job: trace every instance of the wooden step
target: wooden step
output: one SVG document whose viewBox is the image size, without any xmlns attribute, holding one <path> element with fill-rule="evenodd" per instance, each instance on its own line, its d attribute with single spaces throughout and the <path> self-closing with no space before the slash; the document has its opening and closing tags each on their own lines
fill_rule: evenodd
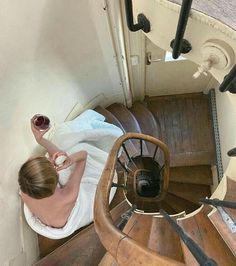
<svg viewBox="0 0 236 266">
<path fill-rule="evenodd" d="M 140 127 L 142 133 L 145 134 L 152 136 L 158 139 L 161 139 L 161 132 L 160 125 L 158 125 L 156 120 L 153 115 L 145 106 L 145 105 L 139 102 L 135 102 L 131 108 L 129 109 L 136 119 Z M 152 144 L 148 142 L 146 143 L 148 148 L 149 154 L 154 154 L 155 148 L 156 147 Z"/>
<path fill-rule="evenodd" d="M 170 170 L 170 181 L 178 182 L 183 183 L 202 184 L 203 185 L 211 185 L 213 184 L 211 166 L 209 165 L 198 165 L 194 166 L 189 166 L 175 167 L 171 167 Z"/>
<path fill-rule="evenodd" d="M 54 251 L 33 265 L 38 266 L 49 266 L 47 265 L 53 266 L 76 265 L 89 265 L 94 266 L 98 264 L 104 255 L 106 251 L 102 245 L 95 231 L 93 223 L 90 226 L 80 232 L 75 236 L 63 245 L 59 247 Z"/>
<path fill-rule="evenodd" d="M 176 153 L 170 150 L 170 166 L 173 167 L 185 166 L 204 165 L 212 165 L 216 162 L 213 160 L 212 161 L 212 157 L 214 157 L 215 152 L 209 151 L 203 151 L 197 152 L 199 151 L 191 152 L 187 152 Z"/>
<path fill-rule="evenodd" d="M 88 265 L 95 266 L 99 264 L 104 255 L 106 251 L 100 241 L 98 237 L 93 224 L 85 228 L 64 244 L 51 253 L 33 265 L 38 266 L 54 266 L 77 265 Z M 111 212 L 112 218 L 115 224 L 120 218 L 121 214 L 122 214 L 131 207 L 124 201 L 115 207 Z"/>
<path fill-rule="evenodd" d="M 146 98 L 148 108 L 153 114 L 156 119 L 159 119 L 160 123 L 163 140 L 166 143 L 170 150 L 171 158 L 171 166 L 195 165 L 204 164 L 213 165 L 215 162 L 215 151 L 212 122 L 209 100 L 207 96 L 202 93 L 195 93 L 191 94 L 172 95 Z"/>
<path fill-rule="evenodd" d="M 164 201 L 168 203 L 175 211 L 177 213 L 184 211 L 186 212 L 186 214 L 190 213 L 194 211 L 200 207 L 200 204 L 198 204 L 194 203 L 182 198 L 168 192 L 165 197 Z"/>
<path fill-rule="evenodd" d="M 209 213 L 209 218 L 217 230 L 228 246 L 236 258 L 236 233 L 232 233 L 223 220 L 219 212 L 216 210 L 217 211 Z M 236 187 L 236 182 L 232 180 L 229 178 L 227 178 L 227 191 L 224 200 L 228 201 L 232 201 L 235 202 L 236 200 L 236 193 L 235 195 Z M 236 210 L 234 209 L 224 208 L 224 209 L 228 215 L 232 218 L 232 220 L 236 222 Z"/>
<path fill-rule="evenodd" d="M 210 197 L 211 194 L 210 187 L 206 185 L 191 184 L 187 184 L 176 182 L 172 182 L 172 180 L 169 184 L 168 191 L 169 192 L 179 197 L 187 200 L 191 202 L 199 204 L 198 203 L 199 199 L 201 198 Z"/>
<path fill-rule="evenodd" d="M 132 132 L 141 133 L 141 130 L 139 125 L 137 121 L 131 112 L 123 105 L 118 103 L 115 103 L 105 108 L 114 115 L 119 121 L 127 134 L 127 132 Z"/>
<path fill-rule="evenodd" d="M 115 103 L 105 108 L 109 111 L 117 118 L 122 125 L 126 133 L 130 132 L 141 133 L 141 130 L 139 125 L 136 119 L 132 113 L 123 105 L 118 103 Z M 140 144 L 138 140 L 132 140 L 137 150 L 140 151 Z M 148 150 L 146 145 L 144 142 L 143 149 L 143 154 L 147 155 L 148 154 Z"/>
<path fill-rule="evenodd" d="M 204 251 L 207 256 L 213 259 L 220 265 L 229 266 L 236 265 L 236 260 L 234 256 L 226 244 L 210 221 L 207 215 L 209 212 L 209 207 L 204 207 L 200 212 L 195 215 L 191 217 L 178 220 L 178 223 L 184 230 Z M 199 265 L 193 256 L 182 241 L 183 254 L 184 252 L 185 263 L 192 266 Z"/>
<path fill-rule="evenodd" d="M 184 262 L 183 254 L 181 246 L 180 239 L 173 229 L 171 227 L 167 221 L 163 218 L 155 217 L 153 217 L 152 221 L 150 237 L 149 236 L 148 247 L 149 248 L 161 255 L 168 257 L 181 262 Z"/>
<path fill-rule="evenodd" d="M 142 245 L 147 247 L 149 239 L 152 222 L 152 216 L 134 213 L 128 222 L 123 231 L 126 234 L 131 238 L 135 240 Z"/>
<path fill-rule="evenodd" d="M 162 209 L 166 211 L 169 215 L 171 215 L 179 213 L 170 203 L 165 200 L 164 200 L 158 204 L 159 210 Z"/>
<path fill-rule="evenodd" d="M 103 115 L 105 117 L 105 121 L 112 124 L 116 125 L 118 127 L 125 133 L 125 130 L 120 122 L 111 112 L 104 108 L 100 106 L 97 106 L 94 110 L 99 113 Z M 132 155 L 137 154 L 138 152 L 135 147 L 133 143 L 130 141 L 126 141 L 126 144 L 128 152 Z"/>
<path fill-rule="evenodd" d="M 105 117 L 105 121 L 109 123 L 113 124 L 120 128 L 124 133 L 125 131 L 122 125 L 116 117 L 110 112 L 106 109 L 100 106 L 98 106 L 93 110 L 101 114 Z"/>
<path fill-rule="evenodd" d="M 160 127 L 155 119 L 153 115 L 145 106 L 145 105 L 140 102 L 135 102 L 132 107 L 129 109 L 131 112 L 135 117 L 138 122 L 139 125 L 142 133 L 145 134 L 150 135 L 158 139 L 160 139 L 160 133 L 161 135 L 160 128 Z"/>
<path fill-rule="evenodd" d="M 216 211 L 210 214 L 209 217 L 210 220 L 218 232 L 224 240 L 227 245 L 231 251 L 234 255 L 236 258 L 236 233 L 232 233 L 226 224 L 223 220 L 222 217 L 218 211 L 216 209 Z M 229 210 L 225 208 L 225 210 L 228 214 L 227 210 Z"/>
<path fill-rule="evenodd" d="M 104 256 L 99 264 L 99 266 L 118 266 L 117 262 L 115 260 L 112 255 L 108 252 L 104 255 Z"/>
</svg>

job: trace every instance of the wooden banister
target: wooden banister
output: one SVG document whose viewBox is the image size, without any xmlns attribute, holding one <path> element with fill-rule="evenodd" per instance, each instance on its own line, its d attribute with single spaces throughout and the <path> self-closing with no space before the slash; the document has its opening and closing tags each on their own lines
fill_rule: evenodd
<svg viewBox="0 0 236 266">
<path fill-rule="evenodd" d="M 166 145 L 154 137 L 138 133 L 128 133 L 117 139 L 112 148 L 109 155 L 99 183 L 97 189 L 95 200 L 94 213 L 94 222 L 96 231 L 102 243 L 106 249 L 116 260 L 120 265 L 127 265 L 132 262 L 141 262 L 145 265 L 183 265 L 183 264 L 164 256 L 159 255 L 135 241 L 119 230 L 114 224 L 109 209 L 109 196 L 115 171 L 115 168 L 120 148 L 125 141 L 129 139 L 143 139 L 144 141 L 148 141 L 158 146 L 164 152 L 165 163 L 168 167 L 165 167 L 164 172 L 164 176 L 166 179 L 163 185 L 163 189 L 167 191 L 168 185 L 169 167 L 169 152 Z"/>
</svg>

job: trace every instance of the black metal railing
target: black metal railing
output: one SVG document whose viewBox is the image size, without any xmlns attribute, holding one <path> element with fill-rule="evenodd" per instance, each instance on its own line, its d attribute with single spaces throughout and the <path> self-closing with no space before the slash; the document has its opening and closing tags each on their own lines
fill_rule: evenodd
<svg viewBox="0 0 236 266">
<path fill-rule="evenodd" d="M 219 88 L 220 91 L 223 92 L 228 91 L 232 93 L 236 93 L 236 63 L 234 66 L 229 73 L 229 74 L 224 77 L 224 79 Z"/>
<path fill-rule="evenodd" d="M 121 215 L 121 219 L 117 224 L 116 226 L 121 230 L 123 230 L 125 226 L 129 220 L 136 209 L 138 207 L 135 205 L 134 204 L 131 208 Z"/>
<path fill-rule="evenodd" d="M 160 214 L 166 219 L 188 248 L 199 264 L 199 265 L 203 266 L 217 266 L 217 263 L 212 259 L 207 256 L 194 240 L 191 239 L 176 222 L 176 221 L 169 216 L 164 210 L 160 210 Z"/>
<path fill-rule="evenodd" d="M 119 184 L 112 182 L 112 187 L 113 187 L 119 188 L 126 189 L 126 186 L 123 184 Z"/>
<path fill-rule="evenodd" d="M 170 45 L 173 50 L 172 53 L 172 57 L 175 59 L 177 59 L 180 55 L 182 53 L 186 54 L 192 50 L 192 47 L 190 43 L 185 39 L 184 40 L 184 35 L 186 28 L 190 12 L 192 3 L 193 0 L 183 0 L 179 17 L 179 19 L 176 32 L 175 39 L 172 40 Z"/>
<path fill-rule="evenodd" d="M 227 201 L 216 199 L 211 199 L 203 198 L 199 200 L 199 202 L 210 205 L 217 207 L 220 206 L 218 207 L 223 207 L 227 208 L 236 209 L 236 202 Z"/>
<path fill-rule="evenodd" d="M 149 20 L 148 20 L 144 14 L 138 14 L 137 21 L 139 22 L 136 24 L 134 24 L 133 17 L 133 9 L 132 0 L 125 0 L 125 7 L 126 13 L 127 25 L 129 29 L 129 30 L 134 32 L 139 30 L 143 30 L 146 33 L 150 32 L 151 29 Z"/>
</svg>

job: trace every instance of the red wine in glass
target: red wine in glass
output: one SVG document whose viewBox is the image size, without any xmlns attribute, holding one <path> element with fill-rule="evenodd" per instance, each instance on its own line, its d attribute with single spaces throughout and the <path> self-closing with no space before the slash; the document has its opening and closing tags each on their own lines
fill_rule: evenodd
<svg viewBox="0 0 236 266">
<path fill-rule="evenodd" d="M 50 126 L 50 120 L 47 116 L 39 114 L 37 114 L 32 118 L 33 122 L 33 123 L 36 129 L 43 131 L 49 128 Z"/>
</svg>

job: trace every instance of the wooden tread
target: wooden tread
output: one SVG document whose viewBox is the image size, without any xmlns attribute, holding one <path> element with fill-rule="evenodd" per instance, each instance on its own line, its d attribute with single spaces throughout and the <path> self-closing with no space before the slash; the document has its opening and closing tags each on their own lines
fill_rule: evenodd
<svg viewBox="0 0 236 266">
<path fill-rule="evenodd" d="M 145 107 L 145 105 L 140 102 L 135 102 L 131 108 L 129 109 L 136 119 L 140 127 L 142 133 L 145 134 L 152 136 L 158 139 L 161 139 L 161 134 L 160 125 L 158 125 L 158 124 L 152 113 Z M 149 154 L 153 154 L 155 149 L 155 147 L 153 144 L 146 142 L 148 148 Z"/>
<path fill-rule="evenodd" d="M 114 115 L 119 121 L 122 125 L 126 133 L 131 132 L 141 133 L 141 130 L 139 125 L 137 121 L 131 112 L 123 105 L 118 103 L 115 103 L 105 108 Z"/>
<path fill-rule="evenodd" d="M 170 166 L 173 167 L 187 166 L 202 165 L 206 164 L 207 165 L 212 165 L 214 164 L 214 160 L 212 160 L 212 157 L 214 157 L 215 152 L 209 151 L 203 151 L 197 152 L 199 151 L 191 152 L 180 152 L 173 153 L 171 150 L 170 153 Z"/>
<path fill-rule="evenodd" d="M 111 112 L 104 108 L 100 106 L 97 106 L 94 110 L 99 113 L 103 115 L 105 117 L 105 121 L 112 124 L 116 125 L 118 127 L 125 133 L 125 130 L 120 122 Z M 128 150 L 131 155 L 137 154 L 137 151 L 134 145 L 131 141 L 126 141 L 126 145 Z"/>
<path fill-rule="evenodd" d="M 219 233 L 225 241 L 228 246 L 231 250 L 235 257 L 236 257 L 236 233 L 232 233 L 223 220 L 219 212 L 216 210 L 216 211 L 211 213 L 209 216 L 210 221 L 211 221 Z M 236 187 L 236 183 L 233 179 L 227 178 L 227 191 L 224 200 L 228 201 L 232 201 L 235 202 L 236 200 L 236 193 L 235 195 Z M 231 217 L 233 221 L 236 221 L 236 210 L 234 209 L 224 208 L 227 214 Z"/>
<path fill-rule="evenodd" d="M 231 251 L 234 255 L 236 258 L 236 244 L 235 246 L 236 240 L 236 233 L 232 233 L 223 220 L 219 212 L 216 210 L 215 212 L 210 215 L 209 214 L 209 218 L 212 223 L 218 232 L 224 240 L 227 245 Z M 225 209 L 226 213 L 228 209 Z"/>
<path fill-rule="evenodd" d="M 219 265 L 230 266 L 236 265 L 236 259 L 226 244 L 208 218 L 207 215 L 209 211 L 209 207 L 204 207 L 201 211 L 194 216 L 178 220 L 178 223 L 184 230 L 204 251 L 207 256 L 215 260 Z M 196 266 L 199 265 L 193 256 L 183 242 L 181 242 L 183 250 L 186 265 Z"/>
<path fill-rule="evenodd" d="M 191 166 L 171 167 L 170 170 L 170 181 L 178 182 L 183 183 L 202 184 L 203 185 L 211 185 L 213 184 L 211 166 L 209 165 L 196 165 L 195 166 Z"/>
<path fill-rule="evenodd" d="M 177 213 L 184 211 L 186 212 L 186 214 L 190 213 L 194 211 L 200 207 L 200 204 L 194 203 L 182 198 L 168 192 L 165 197 L 164 201 L 168 203 L 175 211 Z"/>
<path fill-rule="evenodd" d="M 139 243 L 145 246 L 147 246 L 149 239 L 152 222 L 152 216 L 147 215 L 143 215 L 135 213 L 134 213 L 126 225 L 123 231 L 126 234 L 131 238 L 138 242 Z"/>
<path fill-rule="evenodd" d="M 175 166 L 207 164 L 211 165 L 215 163 L 215 150 L 212 126 L 212 120 L 210 110 L 209 100 L 207 96 L 202 93 L 191 93 L 193 94 L 172 95 L 153 97 L 147 97 L 146 100 L 148 109 L 153 113 L 154 117 L 160 121 L 160 123 L 163 140 L 166 143 L 170 150 L 171 156 L 171 166 Z"/>
<path fill-rule="evenodd" d="M 103 257 L 106 251 L 100 241 L 94 227 L 94 223 L 85 228 L 64 244 L 33 265 L 38 266 L 54 266 L 77 265 L 88 265 L 95 266 L 99 264 Z M 121 215 L 127 210 L 129 209 L 129 205 L 124 201 L 115 207 L 111 212 L 112 218 L 114 221 L 114 223 L 119 220 Z"/>
<path fill-rule="evenodd" d="M 96 106 L 98 107 L 94 108 L 95 111 L 101 114 L 105 117 L 105 121 L 109 123 L 113 124 L 120 128 L 124 133 L 125 131 L 122 125 L 116 117 L 110 112 L 106 109 L 100 106 Z"/>
<path fill-rule="evenodd" d="M 93 223 L 90 226 L 80 232 L 75 236 L 63 245 L 58 248 L 53 252 L 48 255 L 33 265 L 36 266 L 49 266 L 47 265 L 53 266 L 76 265 L 87 265 L 96 266 L 100 262 L 106 251 L 102 245 L 95 231 Z"/>
<path fill-rule="evenodd" d="M 122 125 L 126 133 L 130 132 L 141 133 L 141 130 L 138 122 L 132 113 L 123 105 L 118 103 L 115 103 L 105 108 L 114 115 L 119 121 Z M 132 140 L 133 143 L 138 151 L 140 150 L 139 140 Z M 144 142 L 143 149 L 143 154 L 148 154 L 148 150 L 146 145 Z"/>
<path fill-rule="evenodd" d="M 161 255 L 172 258 L 173 259 L 182 262 L 184 262 L 182 249 L 179 236 L 175 232 L 164 218 L 154 217 L 153 216 L 152 222 L 148 244 L 148 248 L 149 248 Z"/>
<path fill-rule="evenodd" d="M 104 255 L 104 256 L 99 264 L 99 266 L 118 266 L 117 262 L 115 260 L 112 255 L 108 252 Z"/>
<path fill-rule="evenodd" d="M 169 192 L 179 197 L 187 200 L 191 202 L 199 204 L 198 203 L 199 199 L 201 198 L 210 197 L 211 193 L 209 186 L 205 185 L 191 184 L 187 184 L 176 182 L 172 182 L 172 180 L 169 184 L 168 191 Z"/>
</svg>

